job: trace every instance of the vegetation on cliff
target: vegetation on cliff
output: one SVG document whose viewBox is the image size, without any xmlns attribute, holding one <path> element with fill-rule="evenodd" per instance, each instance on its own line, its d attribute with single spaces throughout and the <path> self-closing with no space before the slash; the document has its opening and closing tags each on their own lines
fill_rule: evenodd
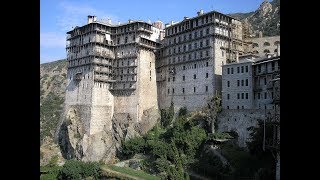
<svg viewBox="0 0 320 180">
<path fill-rule="evenodd" d="M 67 66 L 66 60 L 60 60 L 54 62 L 42 64 L 40 66 L 40 143 L 42 144 L 44 139 L 47 137 L 53 138 L 59 122 L 62 113 L 65 96 L 66 78 L 66 64 Z"/>
<path fill-rule="evenodd" d="M 280 35 L 280 0 L 274 0 L 271 2 L 265 1 L 261 3 L 260 7 L 255 11 L 254 12 L 242 13 L 238 13 L 228 14 L 231 16 L 243 21 L 248 21 L 249 25 L 252 30 L 254 35 L 258 36 L 259 31 L 263 32 L 263 36 L 275 36 Z"/>
</svg>

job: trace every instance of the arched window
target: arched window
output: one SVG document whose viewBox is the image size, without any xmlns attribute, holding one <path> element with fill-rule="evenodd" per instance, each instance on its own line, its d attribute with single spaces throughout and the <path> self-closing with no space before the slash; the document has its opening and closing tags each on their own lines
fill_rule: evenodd
<svg viewBox="0 0 320 180">
<path fill-rule="evenodd" d="M 276 46 L 280 44 L 280 41 L 275 41 L 274 44 Z"/>
<path fill-rule="evenodd" d="M 270 46 L 270 43 L 268 42 L 266 42 L 262 45 L 266 46 Z"/>
<path fill-rule="evenodd" d="M 256 43 L 254 43 L 252 44 L 253 48 L 258 47 L 260 46 Z"/>
<path fill-rule="evenodd" d="M 270 52 L 267 48 L 266 50 L 265 48 L 264 53 L 270 53 Z"/>
<path fill-rule="evenodd" d="M 256 50 L 252 52 L 254 53 L 252 54 L 256 54 L 260 53 Z"/>
</svg>

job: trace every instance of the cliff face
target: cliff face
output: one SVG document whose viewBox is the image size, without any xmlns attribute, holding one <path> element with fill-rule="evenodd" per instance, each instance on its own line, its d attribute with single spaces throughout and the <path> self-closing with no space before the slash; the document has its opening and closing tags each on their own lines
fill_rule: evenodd
<svg viewBox="0 0 320 180">
<path fill-rule="evenodd" d="M 115 114 L 112 118 L 112 126 L 111 130 L 106 128 L 101 132 L 91 135 L 85 134 L 84 129 L 80 114 L 83 109 L 75 107 L 69 109 L 66 113 L 64 107 L 66 84 L 67 62 L 64 60 L 57 61 L 40 65 L 40 113 L 40 137 L 41 145 L 40 149 L 41 155 L 40 164 L 45 165 L 55 156 L 59 157 L 59 163 L 63 163 L 63 159 L 67 159 L 76 158 L 85 161 L 94 161 L 115 162 L 114 158 L 121 146 L 122 141 L 126 139 L 144 134 L 154 126 L 159 118 L 159 114 L 157 110 L 152 108 L 144 111 L 140 122 L 134 123 L 131 119 L 130 115 L 126 113 L 120 114 Z"/>
<path fill-rule="evenodd" d="M 41 155 L 40 164 L 45 166 L 54 156 L 58 156 L 60 160 L 62 160 L 62 156 L 60 152 L 59 147 L 54 141 L 55 135 L 58 129 L 58 124 L 62 117 L 61 117 L 63 110 L 63 103 L 65 98 L 66 76 L 66 60 L 61 60 L 50 63 L 40 64 L 40 144 L 41 142 L 40 151 Z"/>
<path fill-rule="evenodd" d="M 280 35 L 280 0 L 274 0 L 271 2 L 265 0 L 265 1 L 262 2 L 260 6 L 256 11 L 247 13 L 240 13 L 228 14 L 231 16 L 239 19 L 243 21 L 247 21 L 249 25 L 249 27 L 252 31 L 252 33 L 256 36 L 258 35 L 260 30 L 263 34 L 263 36 L 273 36 Z"/>
</svg>

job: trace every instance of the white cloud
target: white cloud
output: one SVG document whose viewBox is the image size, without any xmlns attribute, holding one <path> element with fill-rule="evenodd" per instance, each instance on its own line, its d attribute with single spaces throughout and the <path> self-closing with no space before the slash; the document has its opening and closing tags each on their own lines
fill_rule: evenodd
<svg viewBox="0 0 320 180">
<path fill-rule="evenodd" d="M 97 16 L 98 19 L 104 19 L 111 18 L 113 22 L 117 22 L 119 18 L 113 15 L 107 14 L 101 10 L 94 8 L 87 4 L 76 3 L 66 2 L 60 2 L 59 7 L 62 11 L 61 15 L 57 16 L 58 20 L 57 19 L 57 24 L 61 29 L 64 32 L 72 30 L 72 27 L 85 25 L 87 18 L 88 15 L 93 15 Z"/>
<path fill-rule="evenodd" d="M 44 33 L 40 33 L 40 47 L 49 48 L 54 48 L 56 47 L 63 48 L 61 47 L 65 48 L 66 44 L 66 35 L 61 33 L 51 32 L 42 32 Z"/>
</svg>

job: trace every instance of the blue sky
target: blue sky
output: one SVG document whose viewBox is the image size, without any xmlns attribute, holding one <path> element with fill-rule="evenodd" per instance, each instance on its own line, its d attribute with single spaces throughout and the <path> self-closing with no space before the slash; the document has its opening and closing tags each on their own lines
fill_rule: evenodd
<svg viewBox="0 0 320 180">
<path fill-rule="evenodd" d="M 218 11 L 223 13 L 248 12 L 256 10 L 263 1 L 264 0 L 40 0 L 40 63 L 49 62 L 65 58 L 66 54 L 65 46 L 66 42 L 66 32 L 70 30 L 75 26 L 81 26 L 85 24 L 88 15 L 96 15 L 98 19 L 104 19 L 111 18 L 113 23 L 122 22 L 126 22 L 130 19 L 137 20 L 152 21 L 160 20 L 165 23 L 169 23 L 171 21 L 181 21 L 184 16 L 192 17 L 196 16 L 196 12 L 202 9 L 206 12 L 213 10 Z"/>
</svg>

